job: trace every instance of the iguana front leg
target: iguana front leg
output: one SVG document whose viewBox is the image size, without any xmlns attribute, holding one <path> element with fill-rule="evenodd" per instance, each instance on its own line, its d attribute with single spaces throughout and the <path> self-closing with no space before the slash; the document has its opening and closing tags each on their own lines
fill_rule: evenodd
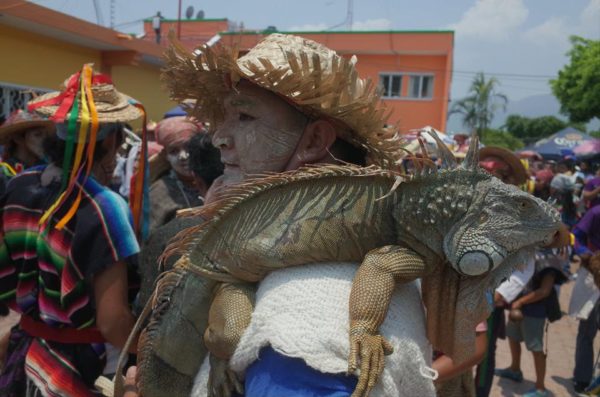
<svg viewBox="0 0 600 397">
<path fill-rule="evenodd" d="M 233 354 L 245 330 L 249 326 L 254 306 L 256 287 L 248 284 L 221 284 L 216 288 L 214 298 L 209 311 L 208 326 L 204 335 L 204 341 L 210 353 L 210 360 L 211 368 L 208 383 L 208 397 L 229 397 L 232 390 L 236 390 L 239 394 L 243 394 L 243 387 L 236 375 L 229 367 L 229 360 Z"/>
<path fill-rule="evenodd" d="M 426 266 L 423 258 L 410 249 L 397 246 L 386 246 L 371 251 L 366 255 L 354 278 L 350 298 L 350 343 L 349 372 L 354 372 L 358 367 L 358 363 L 360 358 L 360 374 L 357 386 L 352 397 L 366 396 L 375 385 L 383 370 L 385 360 L 384 356 L 393 353 L 393 348 L 378 332 L 380 326 L 385 319 L 396 283 L 401 282 L 409 282 L 426 274 Z"/>
</svg>

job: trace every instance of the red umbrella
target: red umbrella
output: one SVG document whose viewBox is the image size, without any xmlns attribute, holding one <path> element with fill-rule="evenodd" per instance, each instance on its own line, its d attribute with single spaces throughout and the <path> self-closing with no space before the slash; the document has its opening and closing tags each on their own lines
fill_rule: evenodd
<svg viewBox="0 0 600 397">
<path fill-rule="evenodd" d="M 538 153 L 532 150 L 525 150 L 517 153 L 518 157 L 522 159 L 543 160 L 542 156 Z"/>
<path fill-rule="evenodd" d="M 587 157 L 595 155 L 600 154 L 600 139 L 595 139 L 593 140 L 588 140 L 577 146 L 573 150 L 574 154 L 578 156 L 585 156 Z"/>
</svg>

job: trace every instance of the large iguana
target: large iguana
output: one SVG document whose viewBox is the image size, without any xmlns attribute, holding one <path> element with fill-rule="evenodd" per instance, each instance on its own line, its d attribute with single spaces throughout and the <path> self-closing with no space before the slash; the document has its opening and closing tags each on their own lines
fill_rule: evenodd
<svg viewBox="0 0 600 397">
<path fill-rule="evenodd" d="M 383 367 L 383 355 L 390 347 L 378 333 L 396 283 L 422 278 L 423 301 L 427 309 L 427 332 L 433 347 L 460 361 L 473 352 L 475 326 L 488 316 L 492 304 L 486 299 L 494 286 L 537 247 L 551 244 L 559 235 L 560 217 L 556 210 L 546 203 L 485 173 L 478 166 L 477 139 L 473 144 L 463 164 L 456 166 L 451 152 L 442 150 L 443 168 L 424 167 L 421 173 L 411 178 L 373 167 L 325 166 L 274 175 L 233 187 L 221 201 L 200 210 L 206 222 L 181 234 L 177 246 L 186 250 L 175 267 L 158 282 L 154 296 L 152 317 L 139 340 L 139 385 L 144 396 L 187 396 L 202 359 L 199 355 L 203 330 L 197 328 L 194 319 L 207 310 L 205 301 L 195 301 L 194 296 L 203 285 L 196 276 L 239 284 L 222 287 L 212 307 L 205 339 L 212 354 L 223 361 L 229 357 L 249 321 L 253 305 L 252 289 L 247 284 L 259 281 L 273 270 L 310 263 L 338 261 L 362 263 L 356 274 L 350 298 L 350 347 L 349 370 L 354 371 L 361 360 L 361 372 L 355 396 L 367 394 Z M 234 379 L 224 379 L 233 388 Z"/>
</svg>

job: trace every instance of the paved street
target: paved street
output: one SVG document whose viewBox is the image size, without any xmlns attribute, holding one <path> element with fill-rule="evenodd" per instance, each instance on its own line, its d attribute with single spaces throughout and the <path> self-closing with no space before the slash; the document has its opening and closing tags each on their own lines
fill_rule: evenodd
<svg viewBox="0 0 600 397">
<path fill-rule="evenodd" d="M 577 396 L 571 385 L 572 372 L 574 365 L 574 355 L 578 321 L 565 315 L 562 319 L 549 325 L 546 341 L 548 355 L 547 364 L 546 387 L 555 397 Z M 495 377 L 491 396 L 496 397 L 518 396 L 534 388 L 535 374 L 532 356 L 522 345 L 522 368 L 525 380 L 521 383 L 516 383 L 512 381 Z M 507 340 L 499 340 L 497 351 L 497 368 L 504 368 L 510 365 L 510 354 Z M 567 310 L 574 282 L 570 281 L 561 288 L 560 295 L 561 307 L 563 311 Z M 596 337 L 595 344 L 595 353 L 600 346 L 600 340 Z"/>
</svg>

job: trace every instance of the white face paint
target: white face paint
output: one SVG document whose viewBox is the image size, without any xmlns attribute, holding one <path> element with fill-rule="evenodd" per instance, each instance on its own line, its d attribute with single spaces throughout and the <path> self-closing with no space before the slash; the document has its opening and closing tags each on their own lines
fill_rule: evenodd
<svg viewBox="0 0 600 397">
<path fill-rule="evenodd" d="M 43 142 L 48 134 L 46 130 L 37 128 L 39 129 L 31 129 L 26 131 L 24 135 L 24 144 L 26 149 L 36 156 L 39 161 L 44 158 Z"/>
<path fill-rule="evenodd" d="M 214 146 L 221 150 L 221 159 L 225 166 L 223 176 L 219 179 L 226 185 L 242 181 L 250 175 L 268 172 L 280 172 L 285 170 L 287 165 L 294 154 L 303 132 L 303 124 L 306 118 L 280 98 L 271 92 L 243 81 L 225 98 L 224 105 L 225 114 L 224 119 L 215 132 L 212 141 Z"/>
<path fill-rule="evenodd" d="M 186 142 L 180 142 L 173 144 L 169 145 L 166 149 L 167 159 L 173 170 L 179 175 L 186 177 L 188 177 L 192 175 L 191 171 L 189 167 L 189 153 L 185 146 Z"/>
</svg>

